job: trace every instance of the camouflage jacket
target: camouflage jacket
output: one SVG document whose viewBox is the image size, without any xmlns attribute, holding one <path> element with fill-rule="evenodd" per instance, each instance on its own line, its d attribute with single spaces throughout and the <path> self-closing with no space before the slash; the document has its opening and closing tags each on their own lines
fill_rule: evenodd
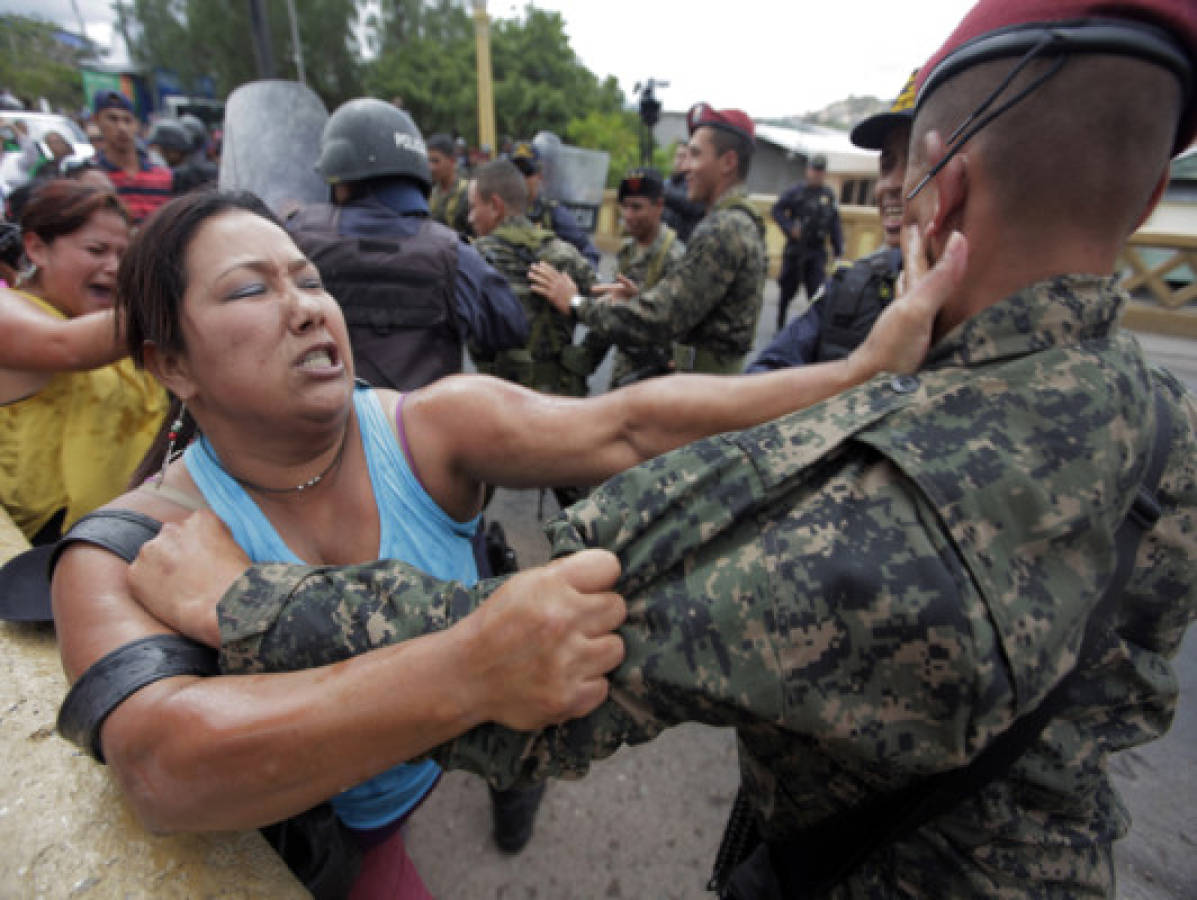
<svg viewBox="0 0 1197 900">
<path fill-rule="evenodd" d="M 1197 608 L 1197 407 L 1171 375 L 1149 372 L 1133 339 L 1116 326 L 1125 297 L 1107 279 L 1068 275 L 1031 286 L 972 317 L 938 343 L 918 376 L 881 377 L 810 409 L 749 430 L 699 441 L 619 475 L 549 524 L 556 553 L 600 545 L 619 553 L 628 605 L 625 663 L 614 673 L 611 699 L 587 718 L 529 736 L 486 725 L 437 750 L 438 762 L 483 773 L 498 784 L 555 774 L 578 775 L 621 744 L 645 741 L 682 719 L 737 727 L 743 778 L 766 836 L 782 837 L 919 776 L 964 764 L 1063 677 L 1075 659 L 1086 621 L 1114 567 L 1113 534 L 1130 504 L 1154 436 L 1153 381 L 1173 408 L 1173 438 L 1160 490 L 1162 517 L 1142 544 L 1098 660 L 1085 665 L 1072 707 L 1063 710 L 1008 773 L 950 811 L 870 857 L 832 893 L 838 897 L 1024 897 L 1114 895 L 1111 841 L 1125 833 L 1129 818 L 1107 776 L 1107 755 L 1161 736 L 1169 727 L 1179 687 L 1169 662 Z M 276 566 L 251 569 L 222 601 L 223 660 L 237 672 L 315 665 L 454 623 L 496 587 L 444 585 L 393 561 L 342 570 Z"/>
<path fill-rule="evenodd" d="M 467 235 L 471 233 L 468 219 L 469 207 L 467 195 L 468 183 L 465 179 L 457 177 L 448 189 L 441 188 L 439 184 L 433 184 L 429 198 L 429 211 L 432 218 L 453 229 L 460 234 Z"/>
<path fill-rule="evenodd" d="M 590 300 L 579 309 L 579 320 L 619 345 L 658 345 L 673 341 L 705 351 L 715 357 L 722 370 L 741 372 L 744 358 L 752 343 L 763 298 L 767 261 L 764 221 L 748 204 L 742 187 L 727 192 L 693 231 L 681 262 L 654 287 L 625 302 Z"/>
<path fill-rule="evenodd" d="M 629 278 L 643 290 L 650 290 L 663 278 L 672 273 L 684 255 L 685 246 L 669 226 L 662 223 L 657 236 L 649 246 L 642 249 L 634 238 L 624 238 L 616 257 L 618 273 Z M 611 375 L 610 386 L 615 387 L 634 380 L 635 373 L 647 370 L 655 374 L 672 360 L 671 342 L 643 346 L 638 344 L 625 347 L 617 347 Z M 598 366 L 613 343 L 606 335 L 593 330 L 588 332 L 582 342 L 592 369 Z"/>
<path fill-rule="evenodd" d="M 585 374 L 577 371 L 568 351 L 572 344 L 574 325 L 572 317 L 560 314 L 542 297 L 532 292 L 527 276 L 528 269 L 535 261 L 545 261 L 571 276 L 581 292 L 588 293 L 594 279 L 594 271 L 574 247 L 545 230 L 534 225 L 521 215 L 505 221 L 489 234 L 474 241 L 474 246 L 493 267 L 506 278 L 513 292 L 522 304 L 529 323 L 529 343 L 519 351 L 499 351 L 492 366 L 479 365 L 479 369 L 544 392 L 582 396 L 586 393 Z"/>
</svg>

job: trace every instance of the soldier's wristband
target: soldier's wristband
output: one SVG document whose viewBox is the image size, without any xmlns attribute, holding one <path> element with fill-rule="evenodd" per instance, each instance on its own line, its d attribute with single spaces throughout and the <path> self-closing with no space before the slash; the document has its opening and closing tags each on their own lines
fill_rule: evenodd
<svg viewBox="0 0 1197 900">
<path fill-rule="evenodd" d="M 570 300 L 570 310 L 575 316 L 579 315 L 582 308 L 585 304 L 587 298 L 576 293 Z"/>
</svg>

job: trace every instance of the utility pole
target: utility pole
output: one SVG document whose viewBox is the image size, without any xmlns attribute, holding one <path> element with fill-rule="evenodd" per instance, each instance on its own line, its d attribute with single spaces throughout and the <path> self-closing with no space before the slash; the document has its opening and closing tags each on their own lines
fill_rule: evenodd
<svg viewBox="0 0 1197 900">
<path fill-rule="evenodd" d="M 298 27 L 298 19 L 294 0 L 286 0 L 293 48 L 293 59 L 295 63 L 299 83 L 306 85 L 306 80 L 303 56 Z"/>
<path fill-rule="evenodd" d="M 275 77 L 275 73 L 268 22 L 264 0 L 248 0 L 251 31 L 253 42 L 255 58 L 260 79 L 270 79 Z"/>
<path fill-rule="evenodd" d="M 480 146 L 488 146 L 493 154 L 497 149 L 489 33 L 489 19 L 486 12 L 486 0 L 473 0 L 473 15 L 475 27 L 478 98 L 478 138 Z"/>
</svg>

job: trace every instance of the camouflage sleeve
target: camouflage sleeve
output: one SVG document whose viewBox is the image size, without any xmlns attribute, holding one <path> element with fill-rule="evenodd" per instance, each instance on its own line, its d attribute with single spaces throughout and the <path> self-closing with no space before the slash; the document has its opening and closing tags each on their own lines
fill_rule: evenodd
<svg viewBox="0 0 1197 900">
<path fill-rule="evenodd" d="M 467 589 L 459 583 L 442 581 L 400 561 L 384 560 L 375 563 L 343 568 L 279 564 L 255 564 L 234 583 L 218 604 L 222 670 L 231 674 L 287 671 L 326 665 L 369 650 L 447 628 L 471 611 L 502 582 L 494 578 Z"/>
<path fill-rule="evenodd" d="M 602 333 L 621 346 L 662 344 L 683 337 L 705 318 L 724 296 L 746 257 L 743 232 L 735 220 L 741 217 L 737 212 L 709 216 L 693 233 L 683 259 L 649 291 L 643 292 L 625 302 L 594 299 L 581 308 L 579 318 L 587 326 Z"/>
<path fill-rule="evenodd" d="M 773 426 L 701 441 L 619 475 L 548 526 L 556 554 L 596 545 L 616 551 L 624 569 L 619 589 L 628 600 L 629 617 L 622 629 L 626 660 L 612 676 L 611 698 L 590 716 L 531 735 L 515 735 L 493 726 L 469 733 L 437 751 L 441 764 L 481 774 L 501 785 L 553 776 L 578 776 L 620 746 L 647 741 L 677 722 L 694 721 L 774 736 L 790 755 L 803 746 L 834 746 L 869 765 L 901 758 L 910 770 L 933 771 L 959 764 L 976 751 L 980 737 L 1009 723 L 1013 691 L 1009 673 L 985 611 L 934 515 L 900 473 L 877 454 L 857 448 L 834 463 L 819 462 L 836 449 L 824 430 Z"/>
</svg>

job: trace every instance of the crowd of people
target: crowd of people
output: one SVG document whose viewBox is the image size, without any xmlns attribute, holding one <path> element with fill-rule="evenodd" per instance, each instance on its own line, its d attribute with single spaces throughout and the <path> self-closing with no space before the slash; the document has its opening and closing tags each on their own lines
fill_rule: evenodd
<svg viewBox="0 0 1197 900">
<path fill-rule="evenodd" d="M 981 0 L 885 110 L 856 124 L 850 139 L 881 154 L 876 194 L 885 245 L 826 276 L 827 247 L 842 256 L 843 237 L 819 156 L 771 212 L 785 239 L 777 336 L 750 361 L 767 278 L 766 223 L 745 192 L 757 135 L 747 112 L 695 103 L 671 173 L 628 171 L 616 191 L 625 233 L 612 282 L 600 282 L 593 240 L 545 186 L 546 157 L 530 140 L 468 170 L 452 135 L 428 135 L 394 101 L 351 99 L 328 116 L 316 164 L 328 201 L 272 211 L 249 191 L 216 191 L 213 136 L 185 121 L 160 120 L 144 135 L 121 93 L 95 95 L 96 164 L 75 167 L 53 146 L 0 240 L 0 500 L 19 536 L 7 552 L 53 552 L 53 580 L 8 591 L 6 616 L 53 619 L 69 684 L 58 730 L 111 769 L 140 818 L 156 831 L 259 827 L 317 896 L 429 896 L 404 847 L 402 827 L 449 767 L 489 780 L 497 846 L 516 854 L 528 843 L 546 777 L 585 774 L 591 762 L 687 720 L 737 729 L 742 783 L 710 884 L 722 897 L 1113 895 L 1112 843 L 1129 825 L 1105 771 L 1108 755 L 1165 733 L 1177 698 L 1169 662 L 1197 608 L 1197 406 L 1172 376 L 1149 368 L 1117 321 L 1127 299 L 1113 279 L 1117 251 L 1161 197 L 1169 160 L 1197 136 L 1197 10 L 1181 0 L 1136 0 L 1112 10 L 1079 0 Z M 494 486 L 552 488 L 563 511 L 546 527 L 556 561 L 512 574 L 498 565 L 481 518 Z M 610 390 L 588 398 L 587 380 L 614 347 Z M 800 286 L 813 303 L 786 323 L 786 308 Z"/>
</svg>

